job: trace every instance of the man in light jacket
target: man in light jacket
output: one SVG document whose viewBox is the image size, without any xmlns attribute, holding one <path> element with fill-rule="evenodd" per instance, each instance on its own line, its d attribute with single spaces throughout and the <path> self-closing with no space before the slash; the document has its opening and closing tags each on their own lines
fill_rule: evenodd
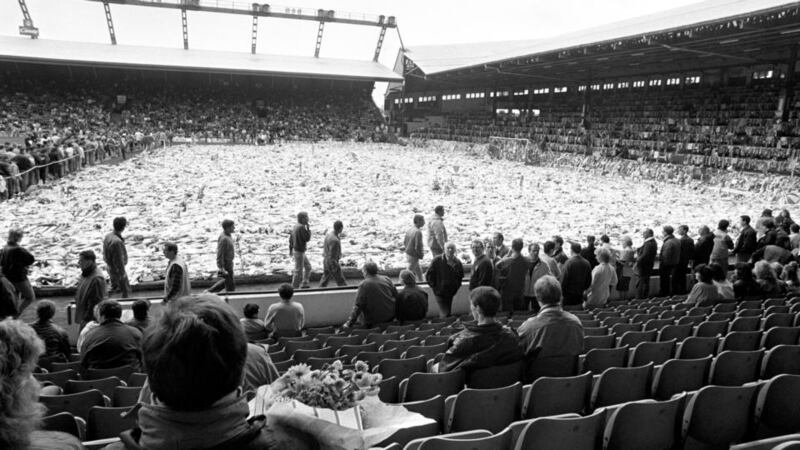
<svg viewBox="0 0 800 450">
<path fill-rule="evenodd" d="M 434 257 L 444 254 L 444 249 L 447 242 L 447 234 L 446 229 L 443 223 L 443 217 L 445 213 L 444 207 L 441 205 L 437 205 L 434 210 L 434 214 L 430 219 L 428 223 L 428 245 Z"/>
</svg>

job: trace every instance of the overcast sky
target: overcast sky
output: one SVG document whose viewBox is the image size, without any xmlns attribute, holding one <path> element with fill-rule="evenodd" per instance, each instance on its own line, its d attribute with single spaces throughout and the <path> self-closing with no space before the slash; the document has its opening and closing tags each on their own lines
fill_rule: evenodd
<svg viewBox="0 0 800 450">
<path fill-rule="evenodd" d="M 392 15 L 396 17 L 403 43 L 407 46 L 433 44 L 529 39 L 547 37 L 691 4 L 699 0 L 496 0 L 483 2 L 462 0 L 331 0 L 316 2 L 298 0 L 298 4 L 285 1 L 283 5 L 313 9 L 320 8 L 362 13 Z M 40 29 L 40 39 L 52 39 L 110 43 L 101 2 L 83 0 L 26 0 L 35 26 Z M 166 9 L 122 6 L 111 4 L 118 44 L 170 47 L 182 48 L 180 11 Z M 251 16 L 189 12 L 188 19 L 190 48 L 250 52 Z M 259 18 L 258 53 L 313 55 L 317 28 L 316 22 Z M 351 59 L 371 59 L 378 36 L 378 28 L 326 23 L 320 56 Z M 18 35 L 18 28 L 22 23 L 22 15 L 17 1 L 0 0 L 0 35 Z M 391 68 L 400 45 L 397 31 L 388 30 L 380 61 Z M 231 4 L 231 0 L 218 0 L 220 4 Z M 250 5 L 248 1 L 238 0 L 240 4 Z"/>
</svg>

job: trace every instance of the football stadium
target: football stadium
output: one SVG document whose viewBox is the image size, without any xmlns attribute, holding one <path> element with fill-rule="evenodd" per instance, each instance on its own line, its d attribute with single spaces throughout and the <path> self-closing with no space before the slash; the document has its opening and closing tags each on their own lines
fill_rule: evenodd
<svg viewBox="0 0 800 450">
<path fill-rule="evenodd" d="M 0 10 L 0 232 L 7 233 L 0 266 L 0 449 L 800 449 L 800 224 L 792 219 L 800 203 L 800 64 L 800 3 L 781 0 L 687 0 L 634 14 L 569 25 L 546 4 L 537 23 L 553 22 L 552 30 L 525 29 L 526 39 L 502 40 L 492 12 L 465 1 L 465 14 L 487 22 L 458 42 L 457 16 L 438 17 L 445 6 L 399 7 L 404 14 L 345 12 L 332 2 L 322 8 L 215 0 L 71 0 L 58 8 L 40 0 L 21 0 Z M 234 20 L 240 27 L 236 52 L 219 45 Z M 420 17 L 440 19 L 441 33 L 424 32 Z M 302 30 L 304 43 L 296 43 L 287 30 Z"/>
</svg>

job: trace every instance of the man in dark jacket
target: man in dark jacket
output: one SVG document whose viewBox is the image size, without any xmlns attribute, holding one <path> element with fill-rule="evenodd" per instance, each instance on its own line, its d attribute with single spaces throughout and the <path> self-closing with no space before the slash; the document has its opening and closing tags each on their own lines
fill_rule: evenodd
<svg viewBox="0 0 800 450">
<path fill-rule="evenodd" d="M 755 251 L 757 247 L 757 233 L 750 225 L 751 218 L 745 214 L 740 217 L 740 233 L 731 255 L 736 255 L 737 259 L 737 262 L 748 262 Z"/>
<path fill-rule="evenodd" d="M 523 354 L 519 344 L 519 338 L 515 332 L 497 322 L 495 318 L 500 306 L 500 294 L 494 288 L 482 286 L 470 292 L 470 301 L 472 314 L 477 322 L 475 325 L 466 325 L 464 330 L 450 337 L 447 350 L 434 372 L 446 372 L 459 369 L 468 371 L 495 366 L 509 364 L 522 359 Z"/>
<path fill-rule="evenodd" d="M 641 247 L 638 248 L 636 254 L 636 261 L 634 265 L 634 273 L 637 277 L 637 298 L 641 299 L 649 297 L 649 287 L 655 260 L 657 253 L 657 245 L 654 239 L 653 232 L 650 228 L 643 230 L 643 235 L 644 241 Z"/>
<path fill-rule="evenodd" d="M 338 286 L 346 286 L 347 284 L 342 273 L 340 262 L 341 256 L 341 241 L 339 236 L 343 230 L 343 223 L 338 220 L 333 223 L 333 230 L 327 233 L 324 241 L 323 254 L 323 275 L 320 283 L 320 287 L 326 287 L 329 281 L 332 280 L 336 282 Z"/>
<path fill-rule="evenodd" d="M 767 218 L 762 221 L 760 221 L 763 225 L 763 230 L 764 234 L 757 242 L 757 250 L 765 247 L 768 245 L 773 245 L 777 244 L 778 233 L 777 228 L 773 219 L 771 218 Z"/>
<path fill-rule="evenodd" d="M 120 322 L 122 308 L 116 300 L 103 300 L 98 306 L 99 319 L 100 325 L 88 332 L 80 350 L 81 356 L 81 366 L 85 369 L 104 369 L 120 367 L 130 365 L 138 371 L 141 365 L 141 347 L 142 333 L 137 328 Z"/>
<path fill-rule="evenodd" d="M 562 271 L 562 278 L 561 282 L 563 297 L 563 304 L 566 306 L 582 305 L 584 293 L 591 285 L 591 267 L 588 261 L 581 256 L 581 245 L 574 241 L 570 246 L 572 255 L 564 264 Z"/>
<path fill-rule="evenodd" d="M 588 235 L 586 238 L 587 244 L 588 245 L 581 250 L 581 256 L 589 262 L 591 267 L 593 268 L 598 265 L 596 254 L 595 239 L 596 241 L 595 235 Z"/>
<path fill-rule="evenodd" d="M 445 253 L 434 258 L 425 275 L 428 284 L 433 292 L 439 308 L 439 314 L 441 318 L 449 316 L 451 312 L 452 301 L 454 297 L 461 285 L 464 275 L 463 265 L 456 256 L 456 245 L 449 241 L 445 246 Z"/>
<path fill-rule="evenodd" d="M 676 295 L 686 294 L 686 275 L 690 269 L 689 265 L 694 253 L 694 240 L 688 236 L 689 227 L 686 225 L 681 225 L 678 229 L 680 248 L 680 255 L 678 263 L 675 268 L 672 277 L 672 291 Z"/>
<path fill-rule="evenodd" d="M 511 253 L 497 264 L 497 288 L 501 295 L 501 300 L 502 310 L 511 316 L 514 310 L 526 310 L 527 306 L 524 298 L 525 278 L 531 263 L 529 260 L 522 255 L 522 251 L 524 244 L 523 239 L 517 238 L 512 241 L 511 249 Z"/>
<path fill-rule="evenodd" d="M 95 319 L 93 315 L 95 306 L 107 297 L 107 290 L 105 278 L 96 265 L 96 256 L 92 250 L 84 250 L 79 254 L 78 265 L 81 270 L 81 276 L 76 290 L 75 301 L 76 304 L 75 315 L 76 320 L 79 324 L 79 329 L 82 329 L 89 322 Z"/>
<path fill-rule="evenodd" d="M 397 293 L 395 304 L 395 318 L 402 324 L 422 320 L 426 317 L 428 309 L 428 293 L 416 285 L 416 276 L 409 270 L 405 269 L 400 272 L 400 279 L 405 287 Z"/>
<path fill-rule="evenodd" d="M 711 254 L 713 250 L 714 242 L 713 243 L 714 237 L 709 228 L 704 225 L 699 228 L 699 237 L 695 245 L 694 252 L 693 269 L 702 264 L 709 264 Z"/>
<path fill-rule="evenodd" d="M 363 313 L 363 325 L 368 328 L 392 321 L 395 316 L 397 291 L 394 285 L 388 277 L 378 274 L 378 267 L 375 262 L 369 261 L 364 264 L 362 271 L 364 278 L 358 289 L 353 310 L 349 319 L 343 326 L 347 328 L 351 327 Z"/>
<path fill-rule="evenodd" d="M 28 278 L 29 267 L 33 264 L 35 260 L 32 254 L 20 245 L 20 243 L 24 235 L 23 231 L 19 229 L 13 229 L 9 231 L 7 244 L 0 254 L 0 265 L 3 273 L 8 280 L 13 284 L 17 294 L 24 298 L 23 302 L 19 305 L 17 315 L 21 314 L 25 308 L 35 301 L 35 294 Z"/>
<path fill-rule="evenodd" d="M 668 296 L 672 294 L 672 277 L 676 267 L 680 260 L 681 244 L 675 236 L 673 227 L 667 224 L 663 228 L 663 238 L 659 263 L 660 296 Z"/>
<path fill-rule="evenodd" d="M 13 318 L 18 316 L 19 312 L 18 298 L 17 295 L 16 290 L 13 285 L 5 276 L 0 273 L 0 320 L 10 317 Z"/>
<path fill-rule="evenodd" d="M 232 234 L 235 230 L 234 220 L 224 219 L 221 224 L 223 230 L 218 239 L 216 259 L 218 274 L 223 278 L 209 288 L 207 292 L 214 293 L 224 290 L 230 292 L 235 291 L 234 274 L 234 265 L 235 249 Z"/>
<path fill-rule="evenodd" d="M 301 212 L 297 214 L 297 223 L 295 224 L 290 237 L 290 254 L 294 259 L 294 268 L 292 280 L 292 284 L 293 288 L 310 288 L 309 280 L 312 267 L 306 255 L 307 245 L 310 239 L 311 235 L 309 224 L 309 218 L 307 212 Z"/>
<path fill-rule="evenodd" d="M 485 248 L 484 243 L 480 240 L 474 240 L 471 245 L 471 248 L 475 259 L 473 263 L 472 268 L 469 285 L 470 291 L 479 286 L 492 286 L 494 282 L 494 268 L 492 262 L 486 254 L 485 256 Z"/>
<path fill-rule="evenodd" d="M 129 298 L 131 290 L 125 267 L 128 262 L 128 257 L 124 239 L 121 233 L 124 231 L 127 225 L 127 221 L 125 217 L 116 217 L 113 221 L 113 226 L 114 230 L 106 235 L 103 242 L 103 256 L 111 283 L 111 292 L 116 292 L 118 289 L 121 293 L 121 298 Z"/>
</svg>

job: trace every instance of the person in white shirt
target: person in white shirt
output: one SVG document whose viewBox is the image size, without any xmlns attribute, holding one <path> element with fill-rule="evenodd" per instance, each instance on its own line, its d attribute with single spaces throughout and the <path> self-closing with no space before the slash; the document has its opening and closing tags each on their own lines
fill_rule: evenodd
<svg viewBox="0 0 800 450">
<path fill-rule="evenodd" d="M 300 336 L 300 333 L 305 324 L 304 309 L 302 305 L 292 300 L 294 289 L 290 284 L 284 283 L 278 288 L 278 293 L 281 298 L 281 302 L 270 305 L 264 320 L 265 326 L 267 330 L 272 330 L 273 336 L 277 337 L 290 336 L 288 337 Z"/>
</svg>

